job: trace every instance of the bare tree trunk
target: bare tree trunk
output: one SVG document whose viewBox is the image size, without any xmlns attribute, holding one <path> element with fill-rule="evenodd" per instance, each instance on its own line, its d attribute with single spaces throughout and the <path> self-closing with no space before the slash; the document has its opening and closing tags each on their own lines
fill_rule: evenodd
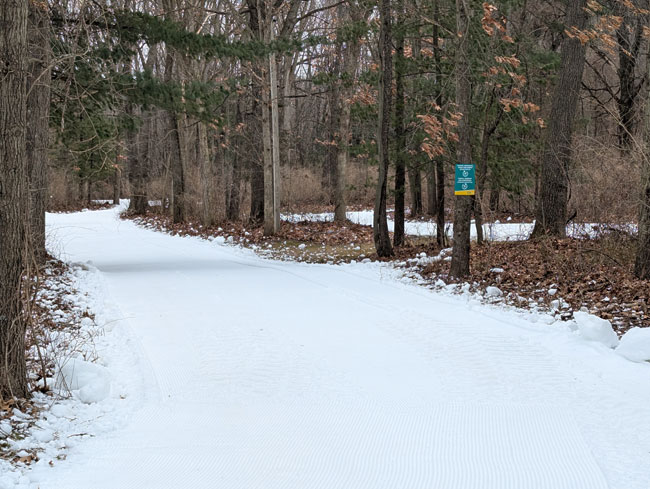
<svg viewBox="0 0 650 489">
<path fill-rule="evenodd" d="M 280 228 L 280 132 L 278 88 L 277 65 L 275 53 L 271 53 L 270 58 L 270 74 L 271 118 L 272 166 L 272 199 L 273 205 L 272 209 L 273 227 L 274 233 L 278 232 Z"/>
<path fill-rule="evenodd" d="M 562 43 L 562 60 L 558 82 L 555 88 L 547 137 L 543 150 L 539 201 L 537 206 L 536 221 L 532 237 L 537 237 L 545 235 L 561 237 L 566 236 L 567 207 L 569 180 L 569 170 L 572 154 L 572 127 L 577 108 L 585 59 L 586 48 L 576 36 L 566 36 Z M 586 10 L 587 0 L 567 1 L 566 29 L 574 27 L 581 29 L 585 27 L 588 17 Z"/>
<path fill-rule="evenodd" d="M 411 202 L 410 217 L 416 217 L 423 214 L 422 178 L 422 174 L 418 162 L 408 165 L 408 174 L 411 197 Z"/>
<path fill-rule="evenodd" d="M 348 163 L 348 157 L 350 133 L 350 104 L 343 100 L 341 111 L 339 118 L 339 141 L 337 147 L 337 159 L 336 178 L 334 196 L 335 210 L 333 219 L 337 222 L 345 222 L 346 218 L 346 174 Z"/>
<path fill-rule="evenodd" d="M 253 160 L 251 166 L 251 204 L 249 220 L 254 224 L 258 224 L 264 222 L 264 188 L 265 184 L 263 160 L 261 161 L 253 155 Z M 252 111 L 247 127 L 255 126 L 257 130 L 250 132 L 252 138 L 256 141 L 258 141 L 259 128 L 258 123 L 263 117 L 262 103 L 257 102 L 262 89 L 260 85 L 256 83 L 253 86 L 255 92 Z M 257 70 L 259 77 L 262 74 Z"/>
<path fill-rule="evenodd" d="M 469 26 L 469 17 L 468 4 L 463 0 L 456 0 L 458 43 L 456 58 L 456 101 L 459 111 L 463 114 L 458 124 L 458 131 L 459 141 L 457 147 L 457 153 L 458 163 L 469 164 L 472 160 L 470 116 L 471 103 L 470 68 L 468 60 Z M 454 237 L 450 275 L 456 278 L 463 278 L 470 274 L 470 222 L 473 200 L 471 196 L 458 195 L 455 199 Z"/>
<path fill-rule="evenodd" d="M 251 166 L 251 203 L 249 219 L 251 223 L 258 224 L 264 222 L 264 201 L 265 181 L 264 160 L 260 160 L 254 157 Z M 260 61 L 252 62 L 253 78 L 252 84 L 253 100 L 250 120 L 246 127 L 252 126 L 254 122 L 258 121 L 263 118 L 263 109 L 259 102 L 263 88 L 258 80 L 262 78 L 263 74 Z M 253 39 L 262 39 L 261 34 L 261 12 L 259 11 L 258 0 L 247 0 L 249 15 L 249 28 Z M 251 134 L 257 141 L 257 134 L 253 132 Z"/>
<path fill-rule="evenodd" d="M 342 54 L 344 58 L 342 74 L 346 76 L 348 80 L 343 80 L 340 85 L 339 100 L 341 107 L 338 119 L 339 119 L 337 154 L 337 162 L 334 198 L 335 209 L 334 220 L 338 222 L 344 222 L 347 218 L 346 210 L 347 203 L 346 198 L 347 170 L 349 155 L 351 114 L 351 105 L 349 101 L 355 88 L 354 84 L 359 63 L 360 49 L 361 45 L 358 40 L 354 39 L 347 42 Z M 352 11 L 353 6 L 349 6 L 347 18 L 355 21 L 365 18 L 357 11 Z"/>
<path fill-rule="evenodd" d="M 30 228 L 31 246 L 36 262 L 40 265 L 44 264 L 47 255 L 45 245 L 45 215 L 47 196 L 47 178 L 49 139 L 50 79 L 50 36 L 49 13 L 47 4 L 30 2 L 28 23 L 29 63 L 27 110 L 27 142 L 26 146 L 29 176 L 30 208 Z"/>
<path fill-rule="evenodd" d="M 152 122 L 154 114 L 148 113 L 143 128 L 139 131 L 131 130 L 127 136 L 127 168 L 131 197 L 129 207 L 129 211 L 137 215 L 145 215 L 148 208 L 148 200 L 146 184 L 146 172 L 145 168 L 146 162 L 144 157 L 140 148 L 142 134 L 146 128 L 151 128 Z M 135 109 L 130 103 L 126 110 L 131 117 L 135 117 Z M 154 140 L 153 139 L 150 129 L 147 133 L 150 141 Z"/>
<path fill-rule="evenodd" d="M 646 280 L 650 280 L 650 151 L 646 150 L 646 153 L 643 158 L 643 165 L 642 196 L 640 205 L 638 226 L 639 232 L 638 246 L 635 263 L 634 272 L 637 278 Z"/>
<path fill-rule="evenodd" d="M 121 168 L 116 165 L 114 170 L 113 193 L 113 205 L 119 205 L 121 196 Z"/>
<path fill-rule="evenodd" d="M 0 185 L 0 401 L 14 397 L 24 398 L 28 396 L 25 356 L 25 333 L 26 323 L 22 313 L 21 288 L 25 265 L 27 232 L 25 223 L 28 213 L 26 138 L 27 73 L 27 31 L 28 3 L 24 0 L 6 0 L 0 10 L 0 23 L 2 30 L 0 37 L 0 59 L 3 67 L 0 87 Z"/>
<path fill-rule="evenodd" d="M 634 14 L 634 27 L 631 21 L 628 9 L 622 2 L 617 2 L 614 9 L 617 15 L 622 17 L 623 21 L 616 34 L 618 49 L 618 74 L 620 93 L 616 100 L 618 109 L 618 128 L 619 144 L 624 153 L 630 150 L 636 127 L 637 99 L 644 82 L 643 78 L 637 83 L 636 69 L 639 61 L 640 49 L 643 43 L 643 29 L 647 22 L 647 17 L 639 14 Z"/>
<path fill-rule="evenodd" d="M 205 226 L 210 226 L 215 223 L 215 218 L 213 206 L 214 196 L 214 181 L 212 167 L 212 161 L 209 150 L 207 124 L 203 122 L 198 122 L 197 129 L 197 154 L 201 177 L 202 195 L 202 224 Z"/>
<path fill-rule="evenodd" d="M 273 204 L 273 166 L 271 125 L 269 104 L 270 102 L 270 83 L 268 80 L 268 68 L 263 70 L 262 101 L 262 125 L 264 172 L 264 235 L 275 235 Z"/>
<path fill-rule="evenodd" d="M 378 147 L 379 175 L 377 185 L 373 219 L 373 236 L 375 246 L 378 256 L 383 257 L 393 256 L 393 251 L 388 230 L 386 206 L 387 196 L 387 187 L 389 160 L 389 138 L 392 97 L 392 47 L 391 24 L 391 7 L 390 0 L 380 0 L 380 18 L 381 24 L 380 31 L 379 48 L 381 60 L 381 67 L 379 89 L 379 124 L 377 142 Z"/>
<path fill-rule="evenodd" d="M 233 139 L 233 147 L 231 152 L 232 156 L 232 175 L 228 198 L 228 203 L 226 211 L 228 220 L 232 221 L 239 220 L 241 195 L 241 175 L 240 152 L 242 149 L 240 134 L 236 134 Z M 238 128 L 242 122 L 242 116 L 239 104 L 238 102 L 236 106 L 235 125 Z"/>
<path fill-rule="evenodd" d="M 328 200 L 328 204 L 335 203 L 334 195 L 335 187 L 335 183 L 337 180 L 337 165 L 338 151 L 336 145 L 330 144 L 327 147 L 327 153 L 322 170 L 322 185 Z M 342 108 L 340 100 L 340 91 L 336 81 L 331 88 L 328 98 L 329 106 L 328 131 L 328 139 L 330 143 L 336 141 L 340 123 L 340 112 Z M 333 71 L 338 75 L 338 63 Z"/>
<path fill-rule="evenodd" d="M 406 155 L 406 137 L 404 120 L 405 116 L 405 90 L 403 76 L 405 60 L 404 55 L 404 27 L 403 0 L 398 0 L 396 8 L 399 21 L 397 25 L 395 40 L 395 81 L 396 89 L 395 112 L 395 202 L 393 246 L 398 247 L 404 245 L 405 231 Z"/>
<path fill-rule="evenodd" d="M 645 146 L 641 161 L 642 167 L 642 185 L 641 200 L 639 208 L 638 231 L 639 229 L 638 244 L 634 270 L 636 277 L 646 280 L 650 280 L 650 84 L 647 91 L 648 96 L 646 103 Z M 648 74 L 650 77 L 650 54 L 647 61 Z"/>
<path fill-rule="evenodd" d="M 446 247 L 448 242 L 445 227 L 445 207 L 446 203 L 445 198 L 445 177 L 444 160 L 439 156 L 436 161 L 436 168 L 435 170 L 436 178 L 437 212 L 436 219 L 436 237 L 438 245 L 442 248 Z"/>
<path fill-rule="evenodd" d="M 440 157 L 436 157 L 435 164 L 436 195 L 437 199 L 436 208 L 437 212 L 436 219 L 436 238 L 438 246 L 442 248 L 447 247 L 447 236 L 445 230 L 445 220 L 446 216 L 445 201 L 445 173 L 444 160 Z M 435 67 L 436 93 L 436 104 L 442 107 L 443 95 L 441 84 L 442 70 L 441 49 L 439 41 L 439 25 L 440 19 L 439 4 L 439 0 L 434 0 L 434 23 L 432 32 L 433 36 L 433 48 Z"/>
<path fill-rule="evenodd" d="M 435 216 L 437 213 L 437 191 L 435 173 L 435 165 L 432 163 L 428 168 L 426 175 L 427 193 L 427 206 L 426 211 L 429 216 Z"/>
</svg>

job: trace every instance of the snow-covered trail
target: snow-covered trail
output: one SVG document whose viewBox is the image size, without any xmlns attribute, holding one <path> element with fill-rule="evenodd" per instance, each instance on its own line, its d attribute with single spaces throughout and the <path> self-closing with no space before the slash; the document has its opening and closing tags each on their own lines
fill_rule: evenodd
<svg viewBox="0 0 650 489">
<path fill-rule="evenodd" d="M 147 387 L 127 427 L 78 444 L 65 460 L 39 474 L 42 489 L 144 488 L 281 489 L 511 489 L 647 489 L 650 485 L 650 366 L 631 363 L 601 345 L 583 341 L 562 324 L 543 324 L 523 315 L 399 282 L 390 269 L 376 265 L 327 266 L 266 261 L 249 252 L 192 238 L 170 237 L 118 220 L 113 210 L 47 216 L 51 247 L 69 261 L 91 262 L 103 273 L 112 299 L 132 325 L 150 369 L 140 373 Z"/>
</svg>

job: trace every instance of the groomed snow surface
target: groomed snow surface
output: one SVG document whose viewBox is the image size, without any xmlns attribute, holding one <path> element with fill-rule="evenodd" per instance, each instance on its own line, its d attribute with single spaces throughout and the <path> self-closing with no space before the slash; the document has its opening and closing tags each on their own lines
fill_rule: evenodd
<svg viewBox="0 0 650 489">
<path fill-rule="evenodd" d="M 52 434 L 69 445 L 65 460 L 43 461 L 25 472 L 21 484 L 44 489 L 143 488 L 280 489 L 648 489 L 650 485 L 650 366 L 618 354 L 604 324 L 585 317 L 576 322 L 556 322 L 549 316 L 480 303 L 475 296 L 435 292 L 400 279 L 398 270 L 376 263 L 335 266 L 266 261 L 246 250 L 193 238 L 171 237 L 119 220 L 115 209 L 48 216 L 49 245 L 63 259 L 87 264 L 86 282 L 97 297 L 98 317 L 109 323 L 98 352 L 102 368 L 79 364 L 86 377 L 67 404 L 70 419 L 83 405 L 97 410 L 97 418 L 84 424 L 83 432 L 94 436 L 75 437 L 69 430 Z M 621 351 L 638 360 L 647 335 Z"/>
</svg>

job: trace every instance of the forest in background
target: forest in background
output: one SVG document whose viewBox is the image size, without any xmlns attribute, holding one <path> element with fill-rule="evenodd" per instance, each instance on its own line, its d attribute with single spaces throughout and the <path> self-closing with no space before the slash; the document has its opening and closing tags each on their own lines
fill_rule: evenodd
<svg viewBox="0 0 650 489">
<path fill-rule="evenodd" d="M 0 55 L 4 63 L 0 96 L 0 277 L 0 352 L 0 395 L 27 395 L 22 344 L 26 325 L 22 306 L 31 300 L 24 280 L 46 260 L 44 210 L 73 209 L 97 199 L 129 197 L 132 217 L 160 213 L 175 223 L 198 222 L 207 227 L 229 222 L 246 223 L 272 236 L 281 230 L 280 210 L 331 209 L 337 222 L 344 222 L 349 206 L 374 207 L 373 243 L 378 257 L 392 256 L 405 242 L 404 218 L 427 215 L 437 222 L 437 246 L 453 245 L 450 275 L 461 279 L 470 273 L 470 220 L 490 222 L 506 214 L 536 220 L 533 237 L 565 237 L 567 222 L 638 223 L 634 240 L 634 273 L 638 279 L 650 279 L 650 119 L 649 6 L 646 0 L 559 1 L 383 0 L 379 1 L 278 0 L 216 1 L 168 0 L 136 2 L 5 0 Z M 477 164 L 477 196 L 453 196 L 454 163 L 469 162 Z M 395 231 L 388 233 L 387 208 L 392 208 Z M 454 221 L 453 237 L 444 235 L 446 221 Z"/>
</svg>

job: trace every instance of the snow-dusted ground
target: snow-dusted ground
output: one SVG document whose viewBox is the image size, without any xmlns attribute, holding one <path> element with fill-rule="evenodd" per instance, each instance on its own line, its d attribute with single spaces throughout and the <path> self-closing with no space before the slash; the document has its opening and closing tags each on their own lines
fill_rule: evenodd
<svg viewBox="0 0 650 489">
<path fill-rule="evenodd" d="M 534 489 L 649 489 L 650 477 L 650 363 L 633 363 L 601 343 L 586 340 L 567 323 L 494 305 L 483 305 L 469 295 L 452 296 L 400 281 L 396 270 L 376 264 L 334 266 L 265 261 L 251 252 L 195 238 L 171 237 L 117 219 L 115 209 L 48 216 L 49 243 L 68 261 L 93 262 L 105 286 L 103 301 L 119 308 L 141 346 L 124 350 L 121 364 L 141 367 L 112 369 L 112 361 L 105 362 L 115 382 L 126 385 L 121 413 L 130 412 L 127 422 L 110 433 L 79 441 L 55 467 L 40 463 L 29 476 L 42 489 L 134 488 L 289 489 L 420 489 L 427 488 Z"/>
<path fill-rule="evenodd" d="M 534 223 L 515 223 L 507 222 L 503 223 L 498 221 L 493 223 L 487 223 L 482 226 L 485 239 L 492 241 L 519 241 L 528 239 L 533 229 Z M 432 221 L 407 221 L 405 223 L 405 234 L 415 236 L 431 236 L 436 234 L 436 224 Z M 294 222 L 304 220 L 318 222 L 327 222 L 333 220 L 333 213 L 305 213 L 301 214 L 287 214 L 282 216 L 283 220 Z M 372 227 L 374 211 L 369 210 L 347 212 L 347 219 L 354 223 Z M 578 237 L 593 234 L 599 225 L 595 224 L 570 224 L 567 228 L 567 235 Z M 471 239 L 476 239 L 476 226 L 472 220 L 471 231 Z M 451 235 L 453 231 L 453 223 L 447 223 L 446 228 L 447 235 Z M 391 233 L 394 229 L 394 221 L 388 218 L 388 228 Z"/>
</svg>

